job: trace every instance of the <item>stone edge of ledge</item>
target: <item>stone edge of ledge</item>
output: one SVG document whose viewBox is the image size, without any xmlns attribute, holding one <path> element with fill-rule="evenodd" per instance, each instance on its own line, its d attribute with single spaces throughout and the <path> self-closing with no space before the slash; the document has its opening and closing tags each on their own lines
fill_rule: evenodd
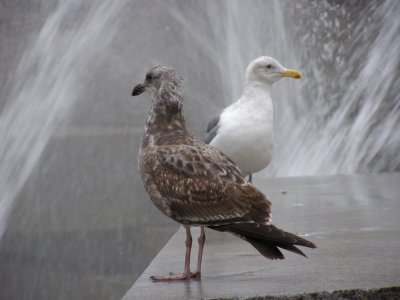
<svg viewBox="0 0 400 300">
<path fill-rule="evenodd" d="M 237 299 L 248 300 L 312 300 L 333 299 L 331 300 L 342 299 L 352 299 L 354 300 L 359 299 L 365 300 L 396 299 L 400 299 L 400 286 L 390 286 L 392 287 L 387 287 L 368 289 L 351 289 L 330 291 L 315 292 L 292 295 L 266 296 L 261 296 L 241 298 L 205 298 L 202 300 L 235 300 Z"/>
</svg>

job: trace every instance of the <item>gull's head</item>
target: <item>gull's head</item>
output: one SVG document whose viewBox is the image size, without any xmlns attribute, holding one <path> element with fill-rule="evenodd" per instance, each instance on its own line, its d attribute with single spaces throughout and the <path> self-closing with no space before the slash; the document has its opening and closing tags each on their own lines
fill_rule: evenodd
<svg viewBox="0 0 400 300">
<path fill-rule="evenodd" d="M 275 82 L 284 77 L 289 77 L 297 79 L 301 78 L 302 76 L 301 72 L 293 69 L 288 69 L 284 67 L 275 59 L 271 57 L 265 56 L 261 56 L 252 61 L 246 69 L 245 82 L 248 83 L 254 82 L 258 82 L 266 84 L 271 85 Z"/>
<path fill-rule="evenodd" d="M 182 87 L 183 81 L 182 77 L 172 68 L 164 66 L 157 66 L 150 69 L 147 73 L 144 82 L 135 86 L 132 92 L 132 96 L 136 96 L 141 94 L 146 91 L 153 94 L 158 92 L 161 87 L 168 87 L 174 90 L 178 90 Z"/>
</svg>

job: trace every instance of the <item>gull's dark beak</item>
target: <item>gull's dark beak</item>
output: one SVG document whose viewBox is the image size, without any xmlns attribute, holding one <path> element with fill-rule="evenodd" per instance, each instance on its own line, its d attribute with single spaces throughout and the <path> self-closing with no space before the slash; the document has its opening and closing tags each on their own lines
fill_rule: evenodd
<svg viewBox="0 0 400 300">
<path fill-rule="evenodd" d="M 146 89 L 144 85 L 143 84 L 139 84 L 135 86 L 132 92 L 132 96 L 136 96 L 142 94 L 145 90 Z"/>
</svg>

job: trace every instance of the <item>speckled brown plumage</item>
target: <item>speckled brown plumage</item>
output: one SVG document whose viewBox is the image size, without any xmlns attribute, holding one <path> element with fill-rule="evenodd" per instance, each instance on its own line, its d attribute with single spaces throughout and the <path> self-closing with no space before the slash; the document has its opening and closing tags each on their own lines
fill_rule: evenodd
<svg viewBox="0 0 400 300">
<path fill-rule="evenodd" d="M 189 226 L 202 226 L 202 234 L 204 235 L 203 226 L 207 226 L 215 230 L 231 232 L 252 244 L 260 253 L 269 258 L 274 259 L 283 257 L 278 247 L 300 254 L 304 254 L 293 245 L 315 247 L 315 245 L 295 235 L 283 231 L 268 223 L 271 211 L 271 202 L 254 186 L 245 180 L 243 175 L 234 162 L 217 149 L 204 143 L 199 139 L 187 132 L 182 109 L 183 91 L 181 78 L 173 69 L 161 66 L 149 69 L 144 83 L 136 86 L 132 94 L 137 96 L 146 90 L 151 92 L 153 96 L 152 106 L 146 124 L 138 157 L 140 174 L 145 188 L 154 204 L 166 215 L 185 226 L 188 234 L 186 260 L 190 257 L 191 239 Z M 188 278 L 200 274 L 201 258 L 199 253 L 198 269 L 197 273 L 191 273 L 185 260 L 185 270 L 182 274 L 158 277 L 155 279 L 177 279 Z"/>
</svg>

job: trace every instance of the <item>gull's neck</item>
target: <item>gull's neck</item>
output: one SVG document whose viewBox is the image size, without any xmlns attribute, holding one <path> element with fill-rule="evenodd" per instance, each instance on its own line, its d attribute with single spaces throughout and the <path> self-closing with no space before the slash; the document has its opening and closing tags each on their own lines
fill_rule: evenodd
<svg viewBox="0 0 400 300">
<path fill-rule="evenodd" d="M 174 136 L 180 136 L 183 134 L 187 134 L 185 120 L 182 109 L 182 94 L 175 90 L 170 90 L 164 89 L 154 94 L 152 105 L 146 122 L 142 140 L 141 148 L 145 148 L 149 146 L 155 146 L 164 144 Z"/>
<path fill-rule="evenodd" d="M 252 99 L 259 100 L 265 98 L 265 99 L 270 98 L 270 91 L 272 84 L 265 83 L 257 81 L 246 81 L 245 84 L 243 94 L 247 99 Z"/>
</svg>

